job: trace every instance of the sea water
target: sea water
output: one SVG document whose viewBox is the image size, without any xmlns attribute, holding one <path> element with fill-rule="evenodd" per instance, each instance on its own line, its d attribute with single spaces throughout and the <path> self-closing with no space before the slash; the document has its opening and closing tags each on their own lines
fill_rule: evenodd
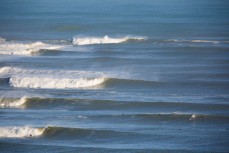
<svg viewBox="0 0 229 153">
<path fill-rule="evenodd" d="M 0 6 L 0 152 L 32 152 L 36 153 L 45 152 L 78 152 L 82 153 L 135 152 L 229 152 L 229 27 L 229 1 L 225 0 L 114 0 L 0 0 Z"/>
</svg>

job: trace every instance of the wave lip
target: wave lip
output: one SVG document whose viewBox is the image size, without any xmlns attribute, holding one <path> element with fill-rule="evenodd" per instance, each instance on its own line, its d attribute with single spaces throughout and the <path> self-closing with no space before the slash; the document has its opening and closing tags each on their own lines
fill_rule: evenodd
<svg viewBox="0 0 229 153">
<path fill-rule="evenodd" d="M 47 78 L 29 77 L 11 77 L 9 81 L 10 81 L 10 85 L 14 87 L 31 88 L 44 88 L 49 89 L 53 88 L 55 89 L 72 88 L 84 88 L 98 85 L 104 82 L 105 80 L 105 78 L 81 78 L 77 79 L 61 78 Z"/>
<path fill-rule="evenodd" d="M 0 139 L 1 137 L 4 138 L 16 138 L 33 137 L 37 137 L 42 135 L 44 131 L 44 129 L 42 128 L 34 128 L 27 126 L 23 127 L 0 127 Z"/>
<path fill-rule="evenodd" d="M 117 38 L 112 38 L 107 35 L 103 36 L 105 37 L 74 37 L 72 41 L 73 44 L 78 45 L 82 45 L 99 44 L 105 44 L 120 43 L 125 42 L 129 40 L 144 40 L 147 38 L 145 37 L 136 37 L 128 36 Z"/>
<path fill-rule="evenodd" d="M 27 97 L 23 96 L 25 97 L 23 97 L 19 99 L 6 99 L 4 98 L 0 99 L 0 107 L 19 107 L 25 103 L 26 103 Z"/>
</svg>

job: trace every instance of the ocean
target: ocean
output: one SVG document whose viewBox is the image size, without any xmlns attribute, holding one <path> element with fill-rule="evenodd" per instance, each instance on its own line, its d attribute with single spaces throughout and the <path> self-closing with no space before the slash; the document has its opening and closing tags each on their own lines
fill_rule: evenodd
<svg viewBox="0 0 229 153">
<path fill-rule="evenodd" d="M 204 153 L 229 152 L 229 0 L 223 0 L 72 0 L 0 0 L 0 153 L 66 153 L 114 153 L 177 153 L 181 152 Z"/>
</svg>

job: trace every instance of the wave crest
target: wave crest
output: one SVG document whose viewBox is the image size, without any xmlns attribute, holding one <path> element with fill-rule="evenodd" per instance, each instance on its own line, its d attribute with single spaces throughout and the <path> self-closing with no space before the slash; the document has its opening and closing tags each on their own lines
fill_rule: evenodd
<svg viewBox="0 0 229 153">
<path fill-rule="evenodd" d="M 74 79 L 64 78 L 60 79 L 54 78 L 47 78 L 29 77 L 11 77 L 9 83 L 10 81 L 10 85 L 14 87 L 31 88 L 45 88 L 49 89 L 53 88 L 55 89 L 74 88 L 84 88 L 94 86 L 101 84 L 105 81 L 105 78 L 84 78 Z"/>
<path fill-rule="evenodd" d="M 27 98 L 28 97 L 23 97 L 19 99 L 13 99 L 1 98 L 0 101 L 0 107 L 18 107 L 22 105 L 26 102 Z"/>
<path fill-rule="evenodd" d="M 37 41 L 39 42 L 26 43 L 10 42 L 6 42 L 5 40 L 1 38 L 0 41 L 0 53 L 3 54 L 20 55 L 27 55 L 32 54 L 38 52 L 43 49 L 52 50 L 62 49 L 60 48 L 64 47 L 60 45 L 48 44 L 41 42 Z"/>
<path fill-rule="evenodd" d="M 40 136 L 42 135 L 45 129 L 41 128 L 34 128 L 27 126 L 23 127 L 0 127 L 0 137 L 15 138 L 31 137 L 35 137 Z"/>
<path fill-rule="evenodd" d="M 72 42 L 74 43 L 72 44 L 78 45 L 82 45 L 99 44 L 105 44 L 116 43 L 120 43 L 130 40 L 144 40 L 147 38 L 145 37 L 134 37 L 128 36 L 117 38 L 112 38 L 106 35 L 107 36 L 101 37 L 74 37 Z"/>
<path fill-rule="evenodd" d="M 0 69 L 0 77 L 7 78 L 9 78 L 9 84 L 14 87 L 31 88 L 54 88 L 58 89 L 65 88 L 81 88 L 94 86 L 98 85 L 102 83 L 106 80 L 105 74 L 100 72 L 84 71 L 80 71 L 74 70 L 76 71 L 58 70 L 41 70 L 27 69 L 23 69 L 11 67 L 4 67 Z"/>
<path fill-rule="evenodd" d="M 0 68 L 0 77 L 4 77 L 21 76 L 28 76 L 35 77 L 33 76 L 40 77 L 49 77 L 66 76 L 69 78 L 96 78 L 100 77 L 104 75 L 104 73 L 91 71 L 87 71 L 69 70 L 49 70 L 31 69 L 24 69 L 15 67 L 11 67 L 8 66 Z"/>
</svg>

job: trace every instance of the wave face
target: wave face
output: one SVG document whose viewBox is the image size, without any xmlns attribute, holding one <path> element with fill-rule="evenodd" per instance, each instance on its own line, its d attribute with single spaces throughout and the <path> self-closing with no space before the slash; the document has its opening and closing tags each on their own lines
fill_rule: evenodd
<svg viewBox="0 0 229 153">
<path fill-rule="evenodd" d="M 146 40 L 146 37 L 134 37 L 128 36 L 117 38 L 112 38 L 106 35 L 107 36 L 101 37 L 74 37 L 72 42 L 74 43 L 72 44 L 78 45 L 82 45 L 99 44 L 103 44 L 120 43 L 125 42 L 129 40 Z"/>
<path fill-rule="evenodd" d="M 104 75 L 103 73 L 87 71 L 69 71 L 59 70 L 61 71 L 53 70 L 35 70 L 23 69 L 11 67 L 4 67 L 0 69 L 0 77 L 10 77 L 9 81 L 10 85 L 14 87 L 31 88 L 45 88 L 49 89 L 52 88 L 56 89 L 69 88 L 81 88 L 94 86 L 98 85 L 102 83 L 106 80 Z"/>
<path fill-rule="evenodd" d="M 34 128 L 27 126 L 23 127 L 0 127 L 0 137 L 11 138 L 19 138 L 30 137 L 34 137 L 41 136 L 44 131 L 44 129 Z"/>
<path fill-rule="evenodd" d="M 8 99 L 4 98 L 0 99 L 0 107 L 19 107 L 25 103 L 26 103 L 27 99 L 27 97 L 23 97 L 19 99 Z"/>
</svg>

